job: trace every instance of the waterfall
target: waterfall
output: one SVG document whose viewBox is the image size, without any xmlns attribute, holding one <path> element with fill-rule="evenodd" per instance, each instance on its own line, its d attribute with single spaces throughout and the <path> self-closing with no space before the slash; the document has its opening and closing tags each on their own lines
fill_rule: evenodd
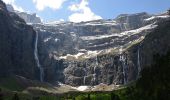
<svg viewBox="0 0 170 100">
<path fill-rule="evenodd" d="M 83 70 L 84 70 L 85 74 L 83 78 L 83 84 L 86 85 L 86 81 L 87 73 L 86 74 L 87 70 L 86 69 L 87 65 L 87 61 L 86 64 Z"/>
<path fill-rule="evenodd" d="M 96 70 L 97 66 L 96 64 L 93 70 L 94 71 L 93 75 L 93 79 L 95 83 L 96 80 Z"/>
<path fill-rule="evenodd" d="M 93 80 L 95 83 L 96 79 L 96 73 L 94 73 L 93 76 Z"/>
<path fill-rule="evenodd" d="M 139 77 L 141 69 L 140 62 L 140 47 L 138 45 L 137 57 L 137 61 L 138 71 L 138 75 L 137 76 Z"/>
<path fill-rule="evenodd" d="M 124 24 L 125 31 L 127 31 L 127 26 L 126 25 L 128 24 L 124 23 L 123 26 Z"/>
<path fill-rule="evenodd" d="M 118 24 L 120 25 L 121 33 L 123 31 L 122 24 Z"/>
<path fill-rule="evenodd" d="M 98 67 L 98 59 L 96 55 L 96 64 Z"/>
<path fill-rule="evenodd" d="M 88 76 L 84 76 L 83 79 L 83 84 L 86 85 L 86 77 Z"/>
<path fill-rule="evenodd" d="M 127 28 L 129 17 L 127 15 L 126 21 L 127 22 L 123 24 L 126 32 L 128 29 Z"/>
<path fill-rule="evenodd" d="M 127 82 L 127 80 L 126 75 L 127 77 L 126 68 L 127 68 L 126 63 L 126 58 L 122 55 L 120 55 L 120 61 L 122 65 L 123 73 L 124 78 L 123 79 L 125 85 Z"/>
<path fill-rule="evenodd" d="M 38 44 L 38 32 L 36 32 L 35 46 L 34 53 L 35 58 L 38 69 L 39 67 L 40 73 L 40 81 L 43 82 L 44 74 L 44 70 L 42 66 L 40 64 L 38 54 L 38 46 L 37 48 Z"/>
<path fill-rule="evenodd" d="M 113 59 L 112 56 L 110 62 L 111 60 L 111 66 L 113 66 Z"/>
<path fill-rule="evenodd" d="M 96 55 L 96 62 L 94 67 L 93 70 L 94 74 L 93 72 L 93 80 L 95 83 L 96 79 L 96 69 L 98 65 L 98 59 Z"/>
<path fill-rule="evenodd" d="M 123 50 L 122 47 L 123 49 L 122 45 L 119 50 L 120 57 L 119 60 L 121 63 L 123 71 L 123 81 L 125 85 L 127 82 L 127 71 L 126 73 L 127 66 L 126 61 L 126 57 L 124 57 L 123 53 L 122 55 Z"/>
</svg>

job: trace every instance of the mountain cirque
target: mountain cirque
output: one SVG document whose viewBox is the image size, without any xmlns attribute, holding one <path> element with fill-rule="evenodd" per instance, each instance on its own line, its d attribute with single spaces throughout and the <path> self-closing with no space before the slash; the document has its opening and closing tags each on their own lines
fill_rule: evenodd
<svg viewBox="0 0 170 100">
<path fill-rule="evenodd" d="M 76 86 L 80 86 L 77 90 L 87 89 L 94 86 L 97 91 L 103 89 L 99 87 L 110 88 L 109 86 L 113 86 L 113 87 L 127 84 L 135 80 L 140 76 L 140 72 L 144 67 L 149 65 L 152 63 L 153 55 L 157 53 L 162 54 L 166 53 L 169 48 L 169 42 L 168 38 L 169 34 L 169 28 L 167 28 L 169 24 L 169 12 L 157 15 L 150 15 L 144 12 L 135 14 L 120 14 L 117 18 L 113 19 L 103 20 L 98 20 L 86 22 L 77 23 L 67 22 L 62 22 L 40 23 L 40 19 L 33 15 L 33 17 L 36 21 L 30 20 L 34 22 L 32 23 L 25 19 L 25 21 L 13 12 L 8 12 L 6 8 L 5 4 L 0 1 L 0 19 L 4 19 L 0 23 L 0 32 L 1 36 L 0 38 L 1 42 L 0 53 L 1 56 L 0 61 L 0 68 L 5 69 L 0 71 L 0 76 L 5 76 L 9 74 L 22 76 L 34 80 L 40 80 L 40 76 L 42 78 L 41 81 L 50 83 L 56 85 L 56 84 L 69 87 Z M 24 14 L 24 16 L 29 16 L 29 14 Z M 164 33 L 164 35 L 160 35 L 160 33 Z M 30 24 L 28 26 L 26 22 Z M 164 41 L 168 41 L 165 44 Z M 37 67 L 37 62 L 39 63 Z M 162 48 L 158 47 L 162 46 Z"/>
</svg>

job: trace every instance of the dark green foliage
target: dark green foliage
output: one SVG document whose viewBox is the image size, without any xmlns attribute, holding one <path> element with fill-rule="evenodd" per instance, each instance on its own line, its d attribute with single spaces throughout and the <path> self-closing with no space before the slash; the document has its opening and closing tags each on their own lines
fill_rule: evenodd
<svg viewBox="0 0 170 100">
<path fill-rule="evenodd" d="M 90 94 L 88 94 L 88 96 L 87 100 L 90 100 Z"/>
<path fill-rule="evenodd" d="M 76 100 L 74 96 L 72 100 Z"/>
<path fill-rule="evenodd" d="M 13 100 L 20 100 L 18 95 L 19 94 L 15 93 L 12 99 Z"/>
<path fill-rule="evenodd" d="M 33 97 L 33 100 L 40 100 L 40 97 Z"/>
<path fill-rule="evenodd" d="M 0 100 L 3 100 L 3 96 L 1 88 L 0 89 Z"/>
<path fill-rule="evenodd" d="M 151 65 L 144 68 L 141 73 L 141 78 L 138 80 L 137 81 L 135 85 L 133 86 L 128 87 L 124 89 L 120 90 L 116 92 L 122 100 L 170 100 L 170 52 L 168 52 L 167 55 L 162 56 L 158 55 L 155 55 L 154 58 L 154 64 Z"/>
<path fill-rule="evenodd" d="M 24 89 L 17 81 L 15 77 L 3 77 L 5 78 L 0 78 L 0 86 L 6 89 L 13 91 L 22 91 Z"/>
<path fill-rule="evenodd" d="M 111 95 L 111 100 L 120 100 L 118 95 L 117 95 L 113 93 L 111 93 L 110 97 Z"/>
<path fill-rule="evenodd" d="M 154 64 L 150 67 L 145 68 L 141 73 L 142 75 L 142 77 L 137 81 L 136 88 L 140 90 L 142 95 L 149 99 L 150 97 L 150 99 L 159 100 L 158 98 L 162 98 L 167 97 L 165 98 L 170 99 L 170 52 L 168 52 L 168 54 L 164 56 L 160 57 L 160 55 L 155 55 L 154 57 L 155 61 L 154 63 L 156 64 Z"/>
</svg>

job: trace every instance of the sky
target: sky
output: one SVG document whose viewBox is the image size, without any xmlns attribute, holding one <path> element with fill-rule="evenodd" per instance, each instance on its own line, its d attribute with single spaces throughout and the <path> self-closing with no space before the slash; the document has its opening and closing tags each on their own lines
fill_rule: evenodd
<svg viewBox="0 0 170 100">
<path fill-rule="evenodd" d="M 170 9 L 170 0 L 1 0 L 3 1 L 8 4 L 9 4 L 13 5 L 14 9 L 19 11 L 31 13 L 36 13 L 44 22 L 55 21 L 66 21 L 77 22 L 94 20 L 101 19 L 113 19 L 120 14 L 130 14 L 142 12 L 146 12 L 151 14 L 155 14 L 159 13 L 164 12 L 168 9 Z"/>
</svg>

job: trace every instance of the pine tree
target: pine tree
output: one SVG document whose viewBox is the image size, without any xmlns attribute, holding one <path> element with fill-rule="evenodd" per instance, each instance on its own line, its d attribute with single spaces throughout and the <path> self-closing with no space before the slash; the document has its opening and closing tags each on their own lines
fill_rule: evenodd
<svg viewBox="0 0 170 100">
<path fill-rule="evenodd" d="M 90 100 L 90 94 L 88 94 L 88 96 L 87 100 Z"/>
</svg>

